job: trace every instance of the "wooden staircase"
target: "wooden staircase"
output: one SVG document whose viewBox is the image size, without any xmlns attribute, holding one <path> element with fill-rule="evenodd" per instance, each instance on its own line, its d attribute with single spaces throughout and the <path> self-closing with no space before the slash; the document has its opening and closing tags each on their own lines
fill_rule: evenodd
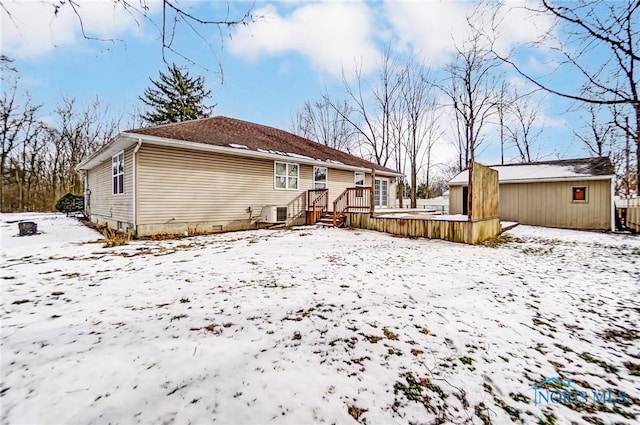
<svg viewBox="0 0 640 425">
<path fill-rule="evenodd" d="M 328 189 L 312 189 L 307 191 L 307 213 L 306 220 L 307 224 L 316 224 L 328 227 L 344 227 L 347 213 L 352 212 L 373 212 L 373 191 L 371 187 L 355 187 L 345 189 L 333 202 L 333 211 L 329 211 Z"/>
<path fill-rule="evenodd" d="M 333 212 L 327 212 L 321 216 L 319 220 L 316 223 L 317 225 L 325 227 L 344 227 L 345 219 L 345 214 L 338 214 L 336 217 L 336 223 L 334 226 L 334 216 Z"/>
</svg>

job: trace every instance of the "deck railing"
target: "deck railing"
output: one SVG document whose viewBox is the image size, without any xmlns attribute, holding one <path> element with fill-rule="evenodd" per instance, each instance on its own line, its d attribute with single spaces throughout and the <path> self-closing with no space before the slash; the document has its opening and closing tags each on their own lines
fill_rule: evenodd
<svg viewBox="0 0 640 425">
<path fill-rule="evenodd" d="M 340 216 L 347 212 L 371 212 L 372 188 L 370 187 L 354 187 L 345 189 L 345 191 L 333 201 L 333 223 L 336 227 Z"/>
<path fill-rule="evenodd" d="M 312 189 L 307 191 L 307 203 L 308 209 L 311 213 L 311 218 L 312 222 L 309 224 L 315 224 L 321 217 L 327 213 L 329 204 L 328 189 Z"/>
</svg>

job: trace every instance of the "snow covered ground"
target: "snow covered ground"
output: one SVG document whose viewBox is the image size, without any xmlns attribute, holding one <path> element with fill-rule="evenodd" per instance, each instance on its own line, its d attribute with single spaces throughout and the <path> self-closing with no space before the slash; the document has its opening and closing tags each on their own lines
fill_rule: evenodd
<svg viewBox="0 0 640 425">
<path fill-rule="evenodd" d="M 469 246 L 436 240 L 406 239 L 375 232 L 306 227 L 287 231 L 251 231 L 164 241 L 138 241 L 110 249 L 94 241 L 101 236 L 70 218 L 55 214 L 5 215 L 1 216 L 0 282 L 2 286 L 0 419 L 2 423 L 215 423 L 242 424 L 279 423 L 549 423 L 639 423 L 640 407 L 640 237 L 518 226 L 490 246 Z M 18 238 L 16 220 L 28 218 L 36 220 L 43 234 Z M 583 399 L 540 399 L 541 393 L 564 394 L 587 394 Z M 570 388 L 554 383 L 533 388 L 548 377 L 570 382 Z"/>
</svg>

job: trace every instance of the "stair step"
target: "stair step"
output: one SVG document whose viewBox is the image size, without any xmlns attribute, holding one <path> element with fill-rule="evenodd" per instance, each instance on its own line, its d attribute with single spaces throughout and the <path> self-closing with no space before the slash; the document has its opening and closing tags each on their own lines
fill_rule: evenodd
<svg viewBox="0 0 640 425">
<path fill-rule="evenodd" d="M 322 226 L 325 227 L 334 227 L 333 220 L 333 212 L 327 212 L 316 221 L 316 225 Z M 344 221 L 345 217 L 343 214 L 339 214 L 337 218 L 337 226 L 335 227 L 341 227 L 344 225 Z"/>
<path fill-rule="evenodd" d="M 325 227 L 334 227 L 333 224 L 334 223 L 330 223 L 322 222 L 318 221 L 317 223 L 316 221 L 316 226 Z"/>
</svg>

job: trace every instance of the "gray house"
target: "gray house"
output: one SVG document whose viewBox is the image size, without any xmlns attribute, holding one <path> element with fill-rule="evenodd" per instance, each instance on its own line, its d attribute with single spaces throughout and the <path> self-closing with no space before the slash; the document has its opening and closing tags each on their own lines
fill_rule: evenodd
<svg viewBox="0 0 640 425">
<path fill-rule="evenodd" d="M 604 157 L 588 158 L 490 166 L 498 171 L 499 187 L 499 216 L 501 220 L 518 222 L 522 224 L 575 229 L 614 229 L 615 224 L 613 199 L 615 179 L 615 170 L 609 158 Z M 456 176 L 449 182 L 450 188 L 449 204 L 450 214 L 466 214 L 466 195 L 468 188 L 468 174 L 466 170 Z"/>
</svg>

